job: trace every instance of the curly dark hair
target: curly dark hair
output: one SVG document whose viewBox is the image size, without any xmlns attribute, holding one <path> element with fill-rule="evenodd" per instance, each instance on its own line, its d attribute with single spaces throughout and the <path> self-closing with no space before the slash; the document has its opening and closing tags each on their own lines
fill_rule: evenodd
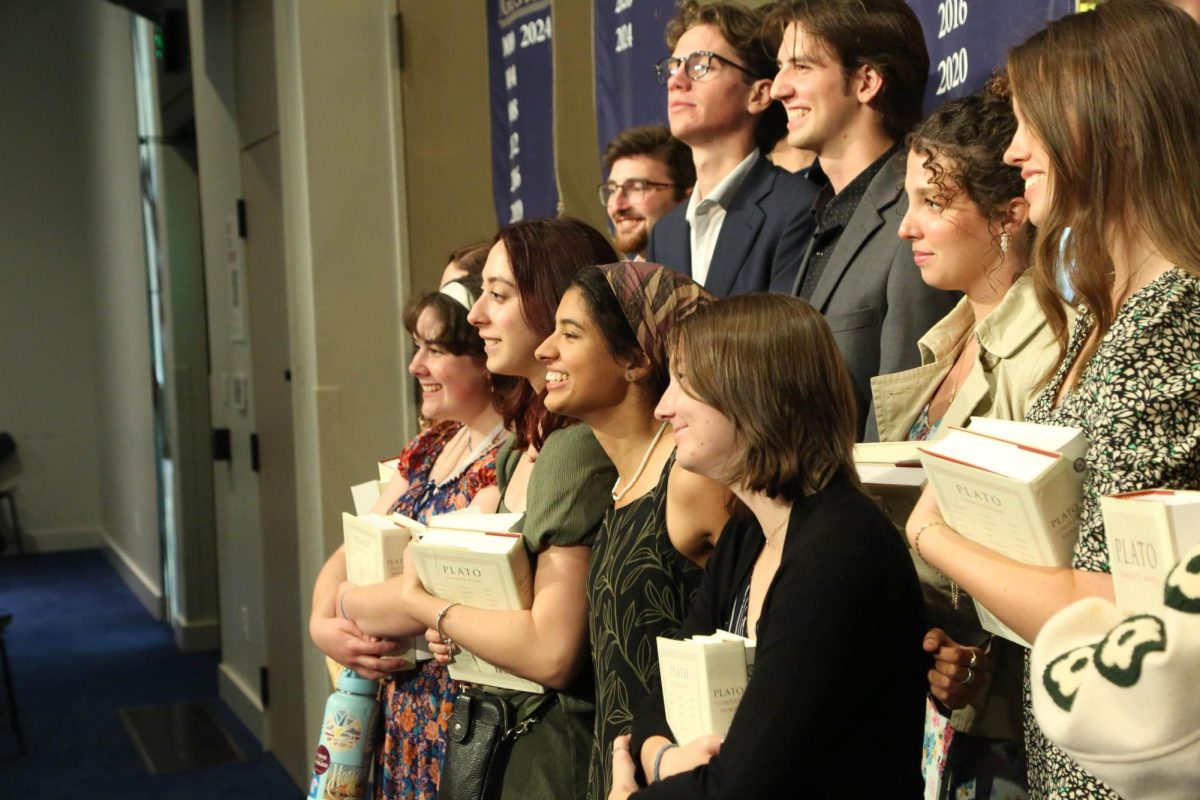
<svg viewBox="0 0 1200 800">
<path fill-rule="evenodd" d="M 938 108 L 910 134 L 907 141 L 910 149 L 925 158 L 922 166 L 932 175 L 930 182 L 938 188 L 948 203 L 962 190 L 989 222 L 997 222 L 1004 217 L 1004 206 L 1010 200 L 1023 195 L 1024 187 L 1019 168 L 1004 164 L 1003 155 L 1013 137 L 1017 124 L 1010 100 L 996 86 L 946 103 Z"/>
</svg>

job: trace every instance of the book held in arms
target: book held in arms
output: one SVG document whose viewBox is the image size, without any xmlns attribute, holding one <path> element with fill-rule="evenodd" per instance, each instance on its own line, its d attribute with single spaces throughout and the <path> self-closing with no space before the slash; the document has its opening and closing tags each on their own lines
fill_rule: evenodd
<svg viewBox="0 0 1200 800">
<path fill-rule="evenodd" d="M 488 610 L 522 610 L 531 608 L 533 591 L 531 566 L 521 534 L 508 532 L 522 519 L 522 514 L 478 514 L 463 512 L 432 517 L 420 539 L 412 544 L 413 559 L 425 590 L 447 601 Z M 543 693 L 546 687 L 502 670 L 464 649 L 456 652 L 449 666 L 450 676 L 457 680 L 534 693 Z"/>
<path fill-rule="evenodd" d="M 400 457 L 395 457 L 377 462 L 378 480 L 371 480 L 350 486 L 356 515 L 362 516 L 369 513 L 390 481 L 397 474 Z"/>
<path fill-rule="evenodd" d="M 1100 499 L 1117 607 L 1124 611 L 1150 611 L 1163 606 L 1163 581 L 1181 555 L 1200 542 L 1200 491 L 1153 489 L 1118 494 Z"/>
<path fill-rule="evenodd" d="M 858 476 L 867 494 L 877 502 L 891 521 L 902 531 L 925 485 L 925 475 L 919 459 L 918 442 L 900 442 L 858 443 L 854 445 L 853 456 Z"/>
<path fill-rule="evenodd" d="M 952 428 L 943 438 L 920 446 L 921 460 L 945 520 L 963 536 L 1013 560 L 1036 566 L 1069 566 L 1077 536 L 1086 464 L 1087 441 L 1081 429 L 974 417 L 968 429 Z M 1031 646 L 976 601 L 981 624 L 986 629 L 1027 647 Z"/>
<path fill-rule="evenodd" d="M 686 640 L 679 640 L 657 637 L 657 644 L 665 714 L 676 743 L 683 746 L 701 736 L 710 735 L 725 736 L 754 669 L 755 641 L 725 631 L 717 631 L 713 634 L 694 636 Z"/>
<path fill-rule="evenodd" d="M 426 527 L 414 520 L 395 513 L 386 517 L 374 514 L 354 515 L 343 512 L 343 530 L 347 580 L 358 586 L 376 585 L 403 572 L 403 554 L 411 539 Z M 400 647 L 382 657 L 402 659 L 414 666 L 418 659 L 432 657 L 427 651 L 418 648 L 418 637 L 403 637 Z"/>
</svg>

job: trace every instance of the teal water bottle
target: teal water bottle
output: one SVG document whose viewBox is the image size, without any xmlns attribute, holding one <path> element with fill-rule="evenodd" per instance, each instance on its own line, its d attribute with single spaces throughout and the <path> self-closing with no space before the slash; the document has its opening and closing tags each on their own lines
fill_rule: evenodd
<svg viewBox="0 0 1200 800">
<path fill-rule="evenodd" d="M 320 732 L 309 795 L 310 800 L 362 800 L 367 794 L 376 728 L 379 716 L 378 683 L 361 677 L 348 668 L 344 668 L 338 676 L 336 688 L 327 701 Z"/>
</svg>

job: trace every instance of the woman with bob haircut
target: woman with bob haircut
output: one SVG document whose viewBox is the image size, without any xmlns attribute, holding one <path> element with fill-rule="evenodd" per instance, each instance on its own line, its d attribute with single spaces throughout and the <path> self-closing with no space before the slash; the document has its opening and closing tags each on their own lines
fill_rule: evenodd
<svg viewBox="0 0 1200 800">
<path fill-rule="evenodd" d="M 480 490 L 496 484 L 495 458 L 501 440 L 507 436 L 499 409 L 505 402 L 504 378 L 493 381 L 484 364 L 483 341 L 467 320 L 469 309 L 482 291 L 479 277 L 463 277 L 412 300 L 403 311 L 404 326 L 413 339 L 414 351 L 409 370 L 421 387 L 421 414 L 433 424 L 413 439 L 401 455 L 396 473 L 371 510 L 377 514 L 399 513 L 423 522 L 430 516 L 467 507 Z M 400 584 L 395 580 L 360 588 L 346 582 L 345 552 L 340 547 L 320 572 L 314 588 L 310 634 L 319 648 L 334 660 L 370 678 L 383 677 L 384 741 L 378 752 L 377 797 L 383 799 L 435 797 L 449 710 L 461 688 L 434 659 L 415 665 L 379 657 L 396 646 L 393 638 L 424 633 L 424 627 L 393 615 L 390 609 L 398 600 Z"/>
<path fill-rule="evenodd" d="M 750 512 L 724 529 L 679 635 L 683 638 L 722 629 L 757 640 L 754 670 L 724 740 L 709 735 L 691 742 L 674 742 L 665 717 L 660 687 L 635 715 L 632 738 L 620 737 L 614 742 L 614 800 L 636 791 L 635 759 L 650 783 L 636 797 L 770 797 L 786 792 L 805 797 L 920 797 L 920 759 L 927 662 L 920 644 L 924 626 L 921 592 L 903 541 L 881 510 L 860 488 L 852 458 L 856 429 L 851 381 L 825 319 L 802 299 L 779 295 L 752 294 L 727 299 L 695 312 L 672 332 L 671 382 L 656 411 L 675 431 L 678 464 L 727 486 Z M 834 653 L 847 636 L 870 643 L 867 657 L 837 658 Z"/>
<path fill-rule="evenodd" d="M 446 664 L 459 646 L 508 672 L 546 686 L 544 695 L 482 686 L 512 704 L 516 722 L 532 721 L 511 745 L 501 788 L 503 798 L 580 797 L 585 793 L 593 720 L 592 675 L 586 649 L 587 615 L 586 579 L 592 543 L 611 501 L 609 492 L 617 473 L 589 428 L 545 409 L 546 369 L 535 356 L 535 349 L 553 331 L 556 308 L 576 272 L 584 266 L 615 261 L 615 253 L 602 234 L 576 219 L 527 219 L 499 230 L 483 270 L 483 293 L 468 316 L 482 338 L 490 372 L 520 378 L 516 401 L 504 411 L 514 436 L 497 453 L 497 487 L 476 501 L 524 515 L 519 527 L 533 570 L 533 603 L 529 610 L 511 612 L 474 608 L 431 595 L 423 588 L 407 553 L 401 599 L 404 611 L 424 627 L 434 656 Z M 452 754 L 447 758 L 446 775 L 452 768 Z"/>
<path fill-rule="evenodd" d="M 963 538 L 943 521 L 933 495 L 927 491 L 907 524 L 908 536 L 918 554 L 961 586 L 1028 642 L 1033 641 L 1052 614 L 1088 595 L 1112 599 L 1113 589 L 1099 498 L 1115 493 L 1161 486 L 1200 488 L 1200 208 L 1191 198 L 1200 178 L 1194 135 L 1200 128 L 1200 25 L 1162 0 L 1109 0 L 1091 11 L 1062 18 L 1009 52 L 1008 69 L 1018 126 L 1005 160 L 1021 169 L 1031 219 L 1038 228 L 1032 267 L 1041 305 L 1059 342 L 1062 358 L 1026 417 L 1027 421 L 1082 428 L 1089 442 L 1079 534 L 1071 566 L 1034 567 L 1006 559 Z M 1112 798 L 1117 795 L 1045 740 L 1027 704 L 1025 715 L 1030 797 Z M 1061 262 L 1080 306 L 1076 324 L 1069 331 L 1055 280 Z"/>
<path fill-rule="evenodd" d="M 728 516 L 729 492 L 709 479 L 682 469 L 674 458 L 674 438 L 665 434 L 669 424 L 655 419 L 654 410 L 669 381 L 666 337 L 677 323 L 714 298 L 686 275 L 646 261 L 585 267 L 576 276 L 559 305 L 555 332 L 536 350 L 547 370 L 547 408 L 587 423 L 619 472 L 612 490 L 613 507 L 607 512 L 594 546 L 588 572 L 589 639 L 596 682 L 597 709 L 587 796 L 596 800 L 606 797 L 611 783 L 610 748 L 617 735 L 629 732 L 634 710 L 660 682 L 655 638 L 677 635 L 702 569 Z"/>
</svg>

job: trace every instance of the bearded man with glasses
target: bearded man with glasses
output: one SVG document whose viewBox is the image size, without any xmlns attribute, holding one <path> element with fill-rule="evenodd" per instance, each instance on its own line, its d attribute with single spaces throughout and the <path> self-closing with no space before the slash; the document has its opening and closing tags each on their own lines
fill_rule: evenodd
<svg viewBox="0 0 1200 800">
<path fill-rule="evenodd" d="M 779 44 L 764 41 L 762 12 L 731 3 L 718 2 L 706 4 L 685 3 L 665 31 L 672 54 L 656 66 L 659 82 L 666 87 L 670 133 L 691 147 L 697 182 L 687 203 L 663 217 L 651 231 L 645 258 L 683 271 L 714 294 L 721 297 L 758 291 L 790 291 L 807 240 L 793 234 L 788 252 L 779 252 L 780 235 L 791 223 L 793 231 L 811 224 L 810 209 L 817 190 L 805 179 L 775 167 L 765 157 L 787 129 L 783 109 L 768 96 L 776 68 L 772 56 Z"/>
<path fill-rule="evenodd" d="M 609 179 L 598 187 L 600 203 L 604 206 L 613 228 L 615 248 L 628 257 L 643 261 L 651 230 L 657 221 L 689 197 L 696 178 L 690 148 L 670 134 L 670 130 L 661 124 L 630 128 L 621 132 L 608 144 L 602 160 Z"/>
</svg>

